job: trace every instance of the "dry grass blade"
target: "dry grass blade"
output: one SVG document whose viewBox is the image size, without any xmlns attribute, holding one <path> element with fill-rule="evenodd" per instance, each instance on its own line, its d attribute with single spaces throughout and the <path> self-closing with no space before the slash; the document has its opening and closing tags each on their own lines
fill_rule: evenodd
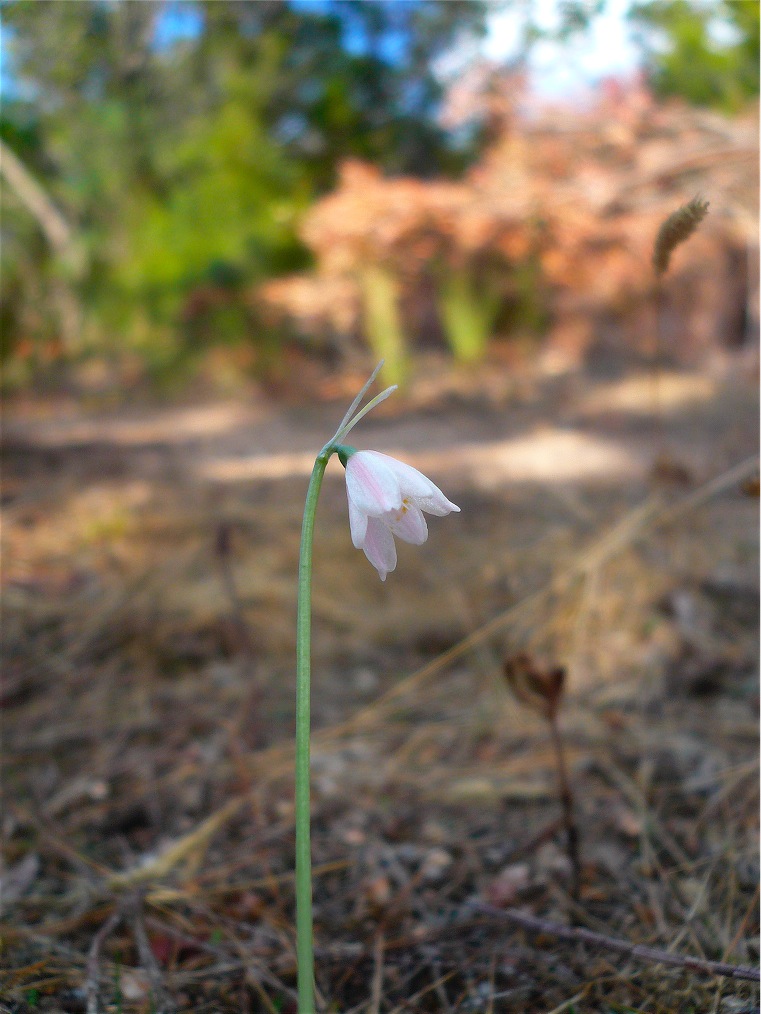
<svg viewBox="0 0 761 1014">
<path fill-rule="evenodd" d="M 520 614 L 533 608 L 549 595 L 562 589 L 580 576 L 598 568 L 649 530 L 662 526 L 694 509 L 711 497 L 735 484 L 758 467 L 758 458 L 754 455 L 735 465 L 674 504 L 664 507 L 661 497 L 652 497 L 633 509 L 556 574 L 546 586 L 497 615 L 414 673 L 399 682 L 379 699 L 346 720 L 317 732 L 312 739 L 315 744 L 323 744 L 382 720 L 398 700 L 419 689 L 428 680 L 484 642 L 498 633 Z M 280 747 L 266 753 L 280 753 Z"/>
<path fill-rule="evenodd" d="M 190 833 L 182 838 L 151 862 L 126 872 L 114 874 L 108 879 L 108 888 L 115 890 L 138 885 L 158 879 L 166 875 L 197 851 L 205 849 L 213 835 L 230 819 L 234 816 L 246 801 L 246 797 L 238 797 L 231 800 Z"/>
<path fill-rule="evenodd" d="M 757 956 L 755 632 L 755 502 L 743 494 L 743 475 L 756 473 L 755 398 L 744 363 L 723 374 L 670 374 L 663 389 L 664 426 L 694 485 L 651 488 L 647 377 L 537 381 L 542 398 L 515 404 L 505 433 L 507 396 L 490 406 L 465 398 L 394 419 L 384 450 L 438 455 L 441 482 L 463 500 L 461 525 L 417 551 L 402 547 L 394 588 L 369 582 L 348 536 L 339 473 L 325 487 L 316 590 L 313 800 L 315 935 L 323 1009 L 368 1013 L 413 1010 L 540 1014 L 552 1010 L 740 1010 L 757 1003 L 759 981 L 713 972 L 752 967 Z M 6 863 L 16 895 L 2 931 L 10 1007 L 66 1010 L 120 1006 L 126 1014 L 158 1007 L 212 1014 L 293 1008 L 292 585 L 304 478 L 291 458 L 331 421 L 336 407 L 301 404 L 295 416 L 273 402 L 262 407 L 261 428 L 150 453 L 177 466 L 147 473 L 142 451 L 119 450 L 121 472 L 105 485 L 91 451 L 66 448 L 53 460 L 32 449 L 19 462 L 19 489 L 31 486 L 11 522 L 10 683 L 0 704 L 8 718 L 8 785 L 22 800 L 3 824 Z M 578 905 L 558 808 L 555 753 L 542 716 L 518 708 L 499 680 L 500 661 L 522 653 L 566 669 L 562 746 L 583 841 L 584 869 Z M 251 442 L 274 461 L 287 445 L 283 472 L 249 480 L 211 479 L 201 465 L 226 453 L 246 454 Z M 578 458 L 601 447 L 598 472 L 564 471 L 545 430 L 560 400 L 564 427 L 585 427 Z M 473 898 L 542 920 L 542 933 L 473 910 Z M 617 951 L 580 938 L 550 939 L 548 924 L 564 933 L 579 926 L 625 948 Z M 531 456 L 534 479 L 512 474 L 514 436 Z M 209 535 L 220 522 L 218 549 L 228 575 L 216 572 Z M 685 247 L 684 264 L 713 235 L 708 229 Z M 540 690 L 554 706 L 561 682 L 557 672 Z M 678 682 L 709 666 L 706 687 Z M 483 458 L 465 461 L 483 435 Z M 140 894 L 146 918 L 128 906 Z M 456 446 L 462 420 L 468 443 Z"/>
</svg>

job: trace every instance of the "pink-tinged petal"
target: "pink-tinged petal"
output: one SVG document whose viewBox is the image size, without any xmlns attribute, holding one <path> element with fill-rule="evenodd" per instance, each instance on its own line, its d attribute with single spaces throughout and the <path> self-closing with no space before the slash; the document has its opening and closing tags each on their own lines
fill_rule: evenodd
<svg viewBox="0 0 761 1014">
<path fill-rule="evenodd" d="M 363 547 L 365 554 L 372 565 L 378 570 L 381 580 L 385 581 L 387 574 L 395 569 L 397 562 L 397 555 L 393 536 L 389 528 L 378 518 L 369 517 L 366 534 Z"/>
<path fill-rule="evenodd" d="M 413 467 L 381 452 L 369 451 L 364 452 L 376 459 L 380 459 L 396 476 L 403 497 L 408 497 L 421 509 L 438 516 L 444 516 L 454 511 L 459 512 L 460 508 L 449 500 L 435 484 L 425 475 Z"/>
<path fill-rule="evenodd" d="M 368 516 L 357 508 L 350 498 L 348 501 L 351 538 L 355 548 L 362 548 L 365 540 L 368 522 Z"/>
<path fill-rule="evenodd" d="M 419 508 L 435 516 L 445 516 L 452 512 L 460 512 L 460 508 L 452 502 L 432 483 L 433 492 L 427 497 L 413 497 L 413 500 Z"/>
<path fill-rule="evenodd" d="M 368 451 L 357 451 L 349 457 L 346 467 L 346 480 L 348 496 L 358 510 L 367 515 L 376 517 L 389 511 L 398 509 L 401 505 L 402 497 L 397 477 L 385 460 L 379 460 L 387 457 Z"/>
<path fill-rule="evenodd" d="M 409 465 L 381 452 L 370 451 L 365 452 L 374 459 L 388 468 L 396 477 L 403 496 L 408 495 L 414 498 L 430 496 L 437 488 L 423 473 Z"/>
<path fill-rule="evenodd" d="M 383 519 L 387 524 L 393 534 L 406 542 L 416 545 L 420 545 L 426 541 L 428 536 L 428 528 L 422 513 L 413 503 L 403 504 L 402 508 L 398 511 L 385 515 Z"/>
</svg>

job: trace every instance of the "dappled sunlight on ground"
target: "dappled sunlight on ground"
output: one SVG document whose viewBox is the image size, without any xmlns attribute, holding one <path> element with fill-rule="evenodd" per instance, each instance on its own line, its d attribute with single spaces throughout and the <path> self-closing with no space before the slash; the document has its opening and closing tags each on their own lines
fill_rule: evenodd
<svg viewBox="0 0 761 1014">
<path fill-rule="evenodd" d="M 601 384 L 590 392 L 579 407 L 583 413 L 593 415 L 600 412 L 613 411 L 652 415 L 658 410 L 663 413 L 671 413 L 707 401 L 716 396 L 719 384 L 716 378 L 699 373 L 663 372 L 656 374 L 649 372 L 606 384 Z"/>
<path fill-rule="evenodd" d="M 463 511 L 431 521 L 424 546 L 399 545 L 399 566 L 384 584 L 350 539 L 342 468 L 331 462 L 321 498 L 315 543 L 313 616 L 314 836 L 319 947 L 355 946 L 384 923 L 371 892 L 412 899 L 393 919 L 413 951 L 418 927 L 443 911 L 460 919 L 466 899 L 501 896 L 567 917 L 567 862 L 557 828 L 556 774 L 545 724 L 509 697 L 501 675 L 505 660 L 523 651 L 566 667 L 568 696 L 561 715 L 582 830 L 583 910 L 613 934 L 666 946 L 684 929 L 686 906 L 705 895 L 688 922 L 701 952 L 746 962 L 758 956 L 751 919 L 757 867 L 756 819 L 758 550 L 756 385 L 741 371 L 722 378 L 669 375 L 662 425 L 649 412 L 647 379 L 540 378 L 511 389 L 509 373 L 491 378 L 490 398 L 448 380 L 443 400 L 412 390 L 358 426 L 354 442 L 392 453 L 424 470 Z M 5 783 L 21 801 L 6 821 L 10 865 L 38 855 L 38 878 L 12 915 L 19 965 L 34 958 L 24 927 L 48 934 L 41 920 L 55 896 L 68 945 L 85 959 L 93 931 L 81 908 L 80 867 L 117 872 L 142 866 L 211 823 L 207 841 L 149 888 L 146 904 L 168 924 L 194 925 L 204 941 L 241 905 L 242 923 L 265 935 L 262 958 L 290 982 L 285 924 L 290 926 L 295 587 L 303 499 L 314 456 L 344 411 L 337 403 L 285 406 L 263 398 L 204 407 L 93 415 L 67 421 L 14 419 L 6 434 L 3 501 Z M 542 968 L 543 995 L 567 999 L 566 980 Z M 467 947 L 481 955 L 490 931 L 480 926 Z M 660 970 L 642 981 L 677 988 Z"/>
<path fill-rule="evenodd" d="M 252 427 L 266 419 L 269 413 L 261 401 L 258 408 L 249 403 L 225 401 L 209 405 L 199 405 L 183 408 L 145 409 L 121 409 L 118 413 L 90 414 L 71 409 L 66 415 L 50 418 L 28 419 L 22 428 L 32 433 L 35 443 L 44 447 L 58 447 L 84 445 L 95 442 L 104 442 L 127 447 L 139 445 L 160 443 L 169 445 L 228 434 L 240 429 Z"/>
<path fill-rule="evenodd" d="M 568 430 L 541 427 L 535 431 L 514 439 L 491 443 L 485 442 L 456 448 L 451 453 L 423 454 L 419 459 L 422 470 L 443 473 L 452 471 L 464 476 L 478 489 L 489 490 L 527 481 L 552 484 L 594 481 L 614 483 L 643 476 L 648 466 L 646 445 L 633 450 L 614 440 Z"/>
<path fill-rule="evenodd" d="M 612 441 L 572 432 L 543 429 L 533 434 L 511 440 L 460 445 L 446 451 L 406 454 L 408 462 L 431 476 L 457 473 L 459 483 L 466 481 L 478 489 L 490 489 L 524 481 L 556 483 L 592 480 L 615 482 L 626 476 L 643 475 L 649 465 L 642 448 L 639 456 Z M 309 476 L 314 462 L 313 454 L 258 454 L 247 458 L 214 459 L 200 464 L 197 471 L 200 479 L 222 482 L 235 482 Z M 375 448 L 399 458 L 406 456 L 398 448 L 387 447 L 385 441 Z"/>
</svg>

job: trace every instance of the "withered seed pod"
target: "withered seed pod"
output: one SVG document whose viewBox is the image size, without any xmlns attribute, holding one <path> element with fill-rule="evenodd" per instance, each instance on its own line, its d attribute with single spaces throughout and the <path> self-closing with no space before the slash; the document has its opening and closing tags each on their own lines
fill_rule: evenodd
<svg viewBox="0 0 761 1014">
<path fill-rule="evenodd" d="M 563 695 L 566 675 L 566 669 L 560 666 L 547 667 L 538 665 L 533 658 L 524 652 L 506 659 L 503 670 L 506 682 L 519 701 L 550 720 L 556 715 Z"/>
</svg>

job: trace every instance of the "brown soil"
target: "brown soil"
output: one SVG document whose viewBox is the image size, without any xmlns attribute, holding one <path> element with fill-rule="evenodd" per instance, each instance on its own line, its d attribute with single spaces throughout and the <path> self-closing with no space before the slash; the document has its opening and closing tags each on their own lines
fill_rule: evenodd
<svg viewBox="0 0 761 1014">
<path fill-rule="evenodd" d="M 475 908 L 481 901 L 702 959 L 754 964 L 758 958 L 757 626 L 758 612 L 757 391 L 743 364 L 724 362 L 700 373 L 670 372 L 659 381 L 660 423 L 649 375 L 541 377 L 493 366 L 459 377 L 438 366 L 358 426 L 354 443 L 395 454 L 431 475 L 463 513 L 432 521 L 426 545 L 400 548 L 398 570 L 384 583 L 350 543 L 340 463 L 330 463 L 320 506 L 314 564 L 314 837 L 317 985 L 326 1011 L 749 1011 L 758 1007 L 758 984 L 673 968 L 525 931 Z M 322 389 L 332 397 L 286 403 L 260 392 L 251 399 L 98 413 L 31 401 L 7 411 L 4 443 L 4 953 L 6 1010 L 294 1011 L 292 758 L 295 578 L 303 497 L 314 454 L 333 430 L 360 379 L 348 377 Z M 501 674 L 505 659 L 521 653 L 568 669 L 561 717 L 581 844 L 582 894 L 573 900 L 549 732 L 542 718 L 511 699 Z"/>
</svg>

